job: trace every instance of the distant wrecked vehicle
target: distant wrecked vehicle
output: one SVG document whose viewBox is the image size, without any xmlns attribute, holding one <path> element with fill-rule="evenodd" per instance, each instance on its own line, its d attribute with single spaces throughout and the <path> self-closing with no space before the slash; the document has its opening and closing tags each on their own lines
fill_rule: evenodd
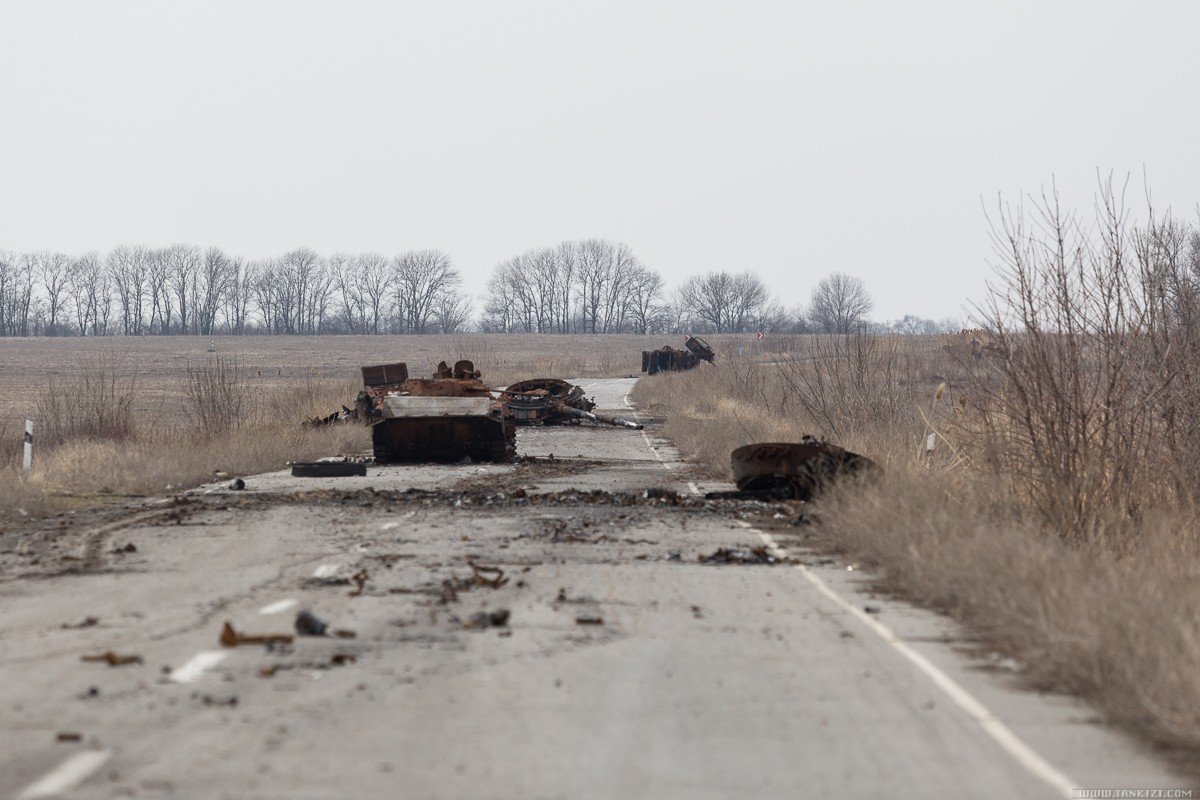
<svg viewBox="0 0 1200 800">
<path fill-rule="evenodd" d="M 642 351 L 642 372 L 652 375 L 664 371 L 680 371 L 695 368 L 701 361 L 714 362 L 715 354 L 711 346 L 699 336 L 688 336 L 685 340 L 685 349 L 675 349 L 668 345 L 658 350 Z"/>
</svg>

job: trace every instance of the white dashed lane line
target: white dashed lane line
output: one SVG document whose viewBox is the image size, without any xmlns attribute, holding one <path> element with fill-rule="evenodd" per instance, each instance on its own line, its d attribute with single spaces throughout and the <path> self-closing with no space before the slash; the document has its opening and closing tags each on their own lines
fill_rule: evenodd
<svg viewBox="0 0 1200 800">
<path fill-rule="evenodd" d="M 68 758 L 44 776 L 24 789 L 16 796 L 16 800 L 32 800 L 57 796 L 73 789 L 108 761 L 112 754 L 107 750 L 87 750 L 76 753 Z"/>
<path fill-rule="evenodd" d="M 291 598 L 286 598 L 266 605 L 261 608 L 258 613 L 264 615 L 271 615 L 285 612 L 297 606 L 298 600 Z"/>
<path fill-rule="evenodd" d="M 214 667 L 226 659 L 230 653 L 224 651 L 203 651 L 198 653 L 190 659 L 182 666 L 171 671 L 168 676 L 171 681 L 178 683 L 189 683 L 198 679 L 205 671 Z"/>
<path fill-rule="evenodd" d="M 1030 747 L 984 705 L 951 677 L 900 639 L 893 631 L 838 594 L 818 576 L 801 563 L 792 562 L 792 566 L 818 591 L 857 619 L 930 679 L 964 712 L 970 717 L 1004 750 L 1026 770 L 1049 785 L 1060 795 L 1067 798 L 1075 797 L 1074 787 L 1079 786 Z M 748 522 L 738 520 L 737 524 L 754 532 L 777 557 L 786 558 L 787 552 L 775 542 L 772 536 L 756 529 Z"/>
</svg>

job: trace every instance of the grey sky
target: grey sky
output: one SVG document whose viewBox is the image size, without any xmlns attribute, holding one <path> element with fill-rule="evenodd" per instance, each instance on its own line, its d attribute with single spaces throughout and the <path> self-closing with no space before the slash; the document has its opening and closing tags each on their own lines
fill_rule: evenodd
<svg viewBox="0 0 1200 800">
<path fill-rule="evenodd" d="M 1200 195 L 1199 2 L 1061 2 L 580 3 L 18 2 L 4 1 L 0 9 L 0 248 L 103 250 L 122 242 L 215 244 L 252 258 L 306 245 L 325 253 L 439 247 L 479 289 L 496 262 L 530 247 L 591 235 L 623 240 L 672 282 L 709 269 L 756 270 L 789 306 L 804 300 L 820 276 L 839 269 L 862 277 L 877 299 L 877 317 L 954 315 L 984 287 L 989 251 L 980 199 L 1037 190 L 1055 175 L 1069 202 L 1088 205 L 1098 169 L 1133 174 L 1136 195 L 1145 168 L 1157 202 L 1192 216 Z"/>
</svg>

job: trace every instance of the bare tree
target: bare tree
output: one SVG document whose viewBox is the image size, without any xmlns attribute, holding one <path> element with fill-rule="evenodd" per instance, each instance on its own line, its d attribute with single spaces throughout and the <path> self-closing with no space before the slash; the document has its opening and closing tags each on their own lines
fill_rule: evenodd
<svg viewBox="0 0 1200 800">
<path fill-rule="evenodd" d="M 720 332 L 738 332 L 764 327 L 765 321 L 782 314 L 781 309 L 772 302 L 769 290 L 759 277 L 748 271 L 739 274 L 717 271 L 694 277 L 685 282 L 680 290 L 680 300 L 685 312 L 696 328 Z"/>
<path fill-rule="evenodd" d="M 35 260 L 38 279 L 46 297 L 47 305 L 47 333 L 53 335 L 59 332 L 60 318 L 64 308 L 70 275 L 71 258 L 64 253 L 44 251 L 35 255 Z"/>
<path fill-rule="evenodd" d="M 202 258 L 200 251 L 194 246 L 183 244 L 176 244 L 167 248 L 168 286 L 173 295 L 179 318 L 179 333 L 186 334 L 193 332 L 195 325 L 195 310 L 198 274 L 200 270 Z"/>
<path fill-rule="evenodd" d="M 113 284 L 120 307 L 121 315 L 121 332 L 126 335 L 137 335 L 144 332 L 144 305 L 148 291 L 150 254 L 146 248 L 140 245 L 121 245 L 109 253 L 106 260 L 107 271 Z"/>
<path fill-rule="evenodd" d="M 459 274 L 453 267 L 448 255 L 440 250 L 421 250 L 402 253 L 393 259 L 393 294 L 395 299 L 398 327 L 402 332 L 415 333 L 428 333 L 436 302 L 443 292 L 462 283 Z"/>
<path fill-rule="evenodd" d="M 840 272 L 836 272 L 821 280 L 813 291 L 810 303 L 810 314 L 815 325 L 824 332 L 847 334 L 862 325 L 873 307 L 873 301 L 863 282 L 859 279 Z"/>
<path fill-rule="evenodd" d="M 34 257 L 30 254 L 19 255 L 0 250 L 0 336 L 27 336 L 30 332 L 30 316 L 34 292 Z"/>
</svg>

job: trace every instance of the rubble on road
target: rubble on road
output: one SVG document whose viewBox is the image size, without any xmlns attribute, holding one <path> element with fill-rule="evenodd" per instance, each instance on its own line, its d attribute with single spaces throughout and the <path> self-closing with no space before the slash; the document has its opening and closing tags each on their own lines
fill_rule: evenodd
<svg viewBox="0 0 1200 800">
<path fill-rule="evenodd" d="M 81 661 L 88 662 L 106 663 L 110 667 L 124 666 L 143 663 L 142 657 L 138 655 L 122 655 L 112 651 L 107 651 L 100 654 L 81 656 Z"/>
<path fill-rule="evenodd" d="M 721 548 L 706 556 L 699 556 L 699 562 L 706 564 L 759 564 L 772 565 L 781 563 L 781 559 L 777 557 L 765 546 L 744 548 Z"/>
<path fill-rule="evenodd" d="M 301 636 L 324 636 L 328 627 L 326 622 L 307 609 L 299 611 L 295 619 L 294 627 L 297 634 Z"/>
<path fill-rule="evenodd" d="M 261 644 L 270 646 L 276 644 L 290 644 L 295 640 L 291 634 L 265 634 L 255 635 L 240 633 L 234 629 L 228 620 L 223 626 L 219 639 L 220 644 L 225 647 L 232 647 Z"/>
<path fill-rule="evenodd" d="M 674 349 L 669 344 L 660 349 L 642 352 L 642 372 L 650 375 L 666 371 L 682 371 L 694 368 L 702 361 L 713 363 L 716 355 L 709 344 L 699 337 L 690 335 L 685 338 L 685 349 Z"/>
<path fill-rule="evenodd" d="M 466 621 L 462 622 L 463 628 L 474 629 L 483 629 L 491 627 L 503 627 L 507 625 L 510 618 L 510 610 L 502 608 L 491 611 L 481 611 L 474 614 Z"/>
</svg>

